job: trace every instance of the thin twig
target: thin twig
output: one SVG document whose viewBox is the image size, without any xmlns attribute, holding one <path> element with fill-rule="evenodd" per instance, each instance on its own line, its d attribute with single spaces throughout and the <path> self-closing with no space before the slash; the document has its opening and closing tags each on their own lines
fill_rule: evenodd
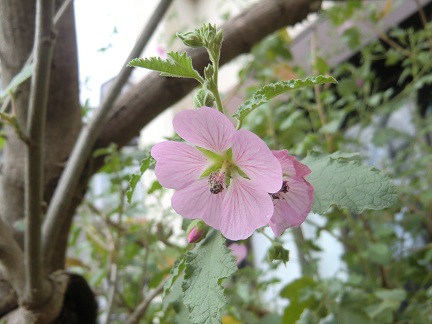
<svg viewBox="0 0 432 324">
<path fill-rule="evenodd" d="M 362 223 L 365 230 L 366 234 L 371 242 L 377 242 L 373 234 L 372 228 L 370 226 L 368 222 L 363 215 L 364 214 L 359 214 L 358 216 Z M 386 289 L 393 288 L 389 286 L 389 282 L 387 276 L 387 272 L 383 265 L 378 265 L 379 269 L 381 281 L 381 286 Z"/>
<path fill-rule="evenodd" d="M 107 309 L 106 313 L 106 319 L 105 323 L 108 324 L 112 321 L 110 321 L 110 317 L 114 305 L 114 301 L 117 289 L 118 273 L 118 266 L 116 262 L 111 263 L 110 272 L 109 286 L 110 285 L 108 292 L 108 300 L 106 308 Z"/>
<path fill-rule="evenodd" d="M 112 245 L 112 249 L 110 255 L 110 279 L 109 283 L 110 285 L 108 295 L 108 299 L 106 319 L 106 324 L 110 324 L 110 316 L 114 306 L 114 301 L 117 290 L 117 285 L 119 276 L 118 273 L 118 268 L 119 254 L 121 250 L 121 243 L 122 235 L 123 231 L 121 230 L 124 213 L 124 202 L 126 190 L 122 186 L 122 177 L 119 170 L 117 170 L 116 174 L 120 184 L 119 196 L 118 217 L 118 223 L 119 227 L 116 230 L 116 235 L 114 241 Z M 115 154 L 120 154 L 117 150 Z"/>
<path fill-rule="evenodd" d="M 30 305 L 44 301 L 50 293 L 49 283 L 43 279 L 41 248 L 41 227 L 44 180 L 44 144 L 46 115 L 52 58 L 55 39 L 55 35 L 53 23 L 55 4 L 54 0 L 47 1 L 38 0 L 36 10 L 36 24 L 34 54 L 34 69 L 31 84 L 27 125 L 27 136 L 32 140 L 27 146 L 25 184 L 25 214 L 26 224 L 24 257 L 25 255 L 26 291 L 26 302 Z"/>
<path fill-rule="evenodd" d="M 165 281 L 165 280 L 160 283 L 158 287 L 157 287 L 137 306 L 135 310 L 128 319 L 126 323 L 129 324 L 134 324 L 139 322 L 140 318 L 144 315 L 152 300 L 162 292 L 164 287 Z"/>
<path fill-rule="evenodd" d="M 314 91 L 316 103 L 316 108 L 318 112 L 323 131 L 328 147 L 328 152 L 333 152 L 334 148 L 333 147 L 333 139 L 332 135 L 327 132 L 324 128 L 327 123 L 323 105 L 321 99 L 321 93 L 319 85 L 314 85 Z M 316 65 L 317 60 L 316 57 L 316 31 L 315 29 L 311 35 L 311 47 L 312 67 L 312 71 L 313 75 L 318 75 Z"/>
<path fill-rule="evenodd" d="M 63 172 L 48 209 L 43 228 L 45 235 L 44 234 L 43 248 L 46 266 L 50 264 L 54 249 L 61 229 L 65 211 L 69 209 L 75 189 L 78 183 L 86 162 L 90 156 L 94 144 L 103 127 L 111 109 L 121 90 L 126 83 L 129 77 L 132 72 L 132 68 L 126 68 L 126 64 L 141 54 L 159 23 L 172 2 L 172 0 L 161 0 L 154 13 L 128 57 L 122 69 L 113 84 L 108 94 L 98 110 L 95 113 L 88 126 L 83 128 L 73 149 L 70 157 Z"/>
<path fill-rule="evenodd" d="M 374 27 L 373 28 L 378 35 L 380 39 L 384 41 L 386 43 L 392 48 L 398 51 L 405 56 L 409 58 L 410 57 L 412 56 L 412 53 L 400 45 L 395 41 L 388 36 L 383 32 Z"/>
</svg>

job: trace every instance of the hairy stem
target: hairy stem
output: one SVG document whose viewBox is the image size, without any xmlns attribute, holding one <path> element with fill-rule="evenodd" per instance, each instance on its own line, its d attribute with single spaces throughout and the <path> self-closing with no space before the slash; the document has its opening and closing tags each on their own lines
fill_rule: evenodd
<svg viewBox="0 0 432 324">
<path fill-rule="evenodd" d="M 321 93 L 319 85 L 314 85 L 314 91 L 316 103 L 316 108 L 318 112 L 320 121 L 322 126 L 321 125 L 322 130 L 327 123 L 326 117 L 323 105 L 321 99 Z M 317 75 L 318 73 L 316 66 L 317 59 L 316 56 L 316 30 L 313 31 L 311 38 L 311 45 L 312 69 L 313 75 Z M 334 152 L 333 143 L 333 136 L 326 131 L 324 131 L 324 135 L 328 146 L 328 152 Z"/>
</svg>

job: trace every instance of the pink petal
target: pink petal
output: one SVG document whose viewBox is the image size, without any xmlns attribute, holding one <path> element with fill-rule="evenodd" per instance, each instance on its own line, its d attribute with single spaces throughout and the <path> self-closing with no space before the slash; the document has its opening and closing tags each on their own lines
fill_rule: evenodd
<svg viewBox="0 0 432 324">
<path fill-rule="evenodd" d="M 173 120 L 173 126 L 178 135 L 187 141 L 195 145 L 212 151 L 218 153 L 224 152 L 231 147 L 234 141 L 236 131 L 230 120 L 216 109 L 205 107 L 195 110 L 188 110 L 178 113 Z"/>
<path fill-rule="evenodd" d="M 278 237 L 289 227 L 297 227 L 302 224 L 310 211 L 313 200 L 313 193 L 314 189 L 312 185 L 301 177 L 288 178 L 289 191 L 285 193 L 279 193 L 279 199 L 274 199 L 274 214 L 270 220 L 269 224 L 275 235 Z"/>
<path fill-rule="evenodd" d="M 296 176 L 299 177 L 304 177 L 310 174 L 311 171 L 308 167 L 297 160 L 295 156 L 289 155 L 287 150 L 278 150 L 280 151 L 273 150 L 272 152 L 274 156 L 278 159 L 282 167 L 282 171 L 285 176 L 292 177 Z"/>
<path fill-rule="evenodd" d="M 173 209 L 179 214 L 186 218 L 193 219 L 201 219 L 207 224 L 217 229 L 220 221 L 220 216 L 222 209 L 222 204 L 225 194 L 225 190 L 218 194 L 212 194 L 210 191 L 207 178 L 206 178 L 195 181 L 186 187 L 175 192 L 171 201 Z"/>
<path fill-rule="evenodd" d="M 222 212 L 218 224 L 212 225 L 217 229 L 227 238 L 231 240 L 240 240 L 245 239 L 251 235 L 255 230 L 268 224 L 274 210 L 272 201 L 268 193 L 251 185 L 251 181 L 238 176 L 232 180 L 224 199 Z"/>
<path fill-rule="evenodd" d="M 233 157 L 235 162 L 248 177 L 254 182 L 259 185 L 262 190 L 266 192 L 276 192 L 282 187 L 282 172 L 280 163 L 274 156 L 264 141 L 255 134 L 247 130 L 241 130 L 237 132 L 236 139 L 232 147 Z"/>
<path fill-rule="evenodd" d="M 157 144 L 151 149 L 151 154 L 156 161 L 155 172 L 157 178 L 161 185 L 167 188 L 180 189 L 197 180 L 207 167 L 208 162 L 203 153 L 191 146 L 181 142 L 166 141 Z"/>
</svg>

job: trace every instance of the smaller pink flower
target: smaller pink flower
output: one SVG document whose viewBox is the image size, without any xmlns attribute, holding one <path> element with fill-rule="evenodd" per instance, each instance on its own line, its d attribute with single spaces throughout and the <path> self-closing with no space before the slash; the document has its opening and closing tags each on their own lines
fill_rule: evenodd
<svg viewBox="0 0 432 324">
<path fill-rule="evenodd" d="M 233 243 L 228 246 L 228 247 L 232 252 L 232 253 L 236 259 L 236 262 L 238 266 L 246 257 L 248 252 L 247 247 L 243 244 Z"/>
<path fill-rule="evenodd" d="M 158 56 L 163 59 L 166 59 L 167 55 L 167 51 L 166 51 L 165 47 L 161 46 L 163 45 L 160 45 L 156 46 L 156 51 Z"/>
<path fill-rule="evenodd" d="M 279 151 L 272 151 L 274 156 L 278 159 L 281 165 L 283 174 L 283 184 L 281 189 L 277 192 L 271 194 L 274 205 L 274 213 L 268 224 L 278 238 L 288 227 L 298 227 L 303 223 L 311 209 L 313 201 L 313 196 L 314 188 L 304 177 L 310 174 L 310 169 L 305 165 L 298 161 L 294 156 L 290 156 L 287 150 L 281 150 Z"/>
</svg>

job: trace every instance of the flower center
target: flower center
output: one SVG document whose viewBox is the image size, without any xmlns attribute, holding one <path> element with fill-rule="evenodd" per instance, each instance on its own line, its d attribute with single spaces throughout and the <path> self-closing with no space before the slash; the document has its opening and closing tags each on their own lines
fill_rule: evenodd
<svg viewBox="0 0 432 324">
<path fill-rule="evenodd" d="M 283 183 L 281 189 L 276 193 L 271 193 L 270 195 L 274 200 L 281 199 L 280 194 L 282 193 L 286 193 L 290 190 L 289 189 L 288 181 L 283 181 Z M 282 199 L 284 199 L 283 196 Z"/>
<path fill-rule="evenodd" d="M 283 181 L 283 184 L 281 190 L 280 188 L 280 192 L 285 193 L 286 193 L 290 190 L 289 189 L 288 181 Z"/>
<path fill-rule="evenodd" d="M 200 176 L 200 179 L 207 178 L 210 191 L 213 194 L 217 194 L 228 188 L 230 185 L 232 177 L 240 176 L 246 179 L 250 180 L 246 173 L 238 167 L 233 159 L 233 154 L 231 148 L 221 155 L 215 153 L 211 151 L 198 147 L 197 148 L 208 158 L 209 166 Z"/>
<path fill-rule="evenodd" d="M 213 194 L 217 194 L 223 191 L 224 187 L 225 176 L 225 172 L 215 171 L 216 172 L 211 172 L 208 179 L 208 183 L 210 187 L 210 192 Z"/>
</svg>

